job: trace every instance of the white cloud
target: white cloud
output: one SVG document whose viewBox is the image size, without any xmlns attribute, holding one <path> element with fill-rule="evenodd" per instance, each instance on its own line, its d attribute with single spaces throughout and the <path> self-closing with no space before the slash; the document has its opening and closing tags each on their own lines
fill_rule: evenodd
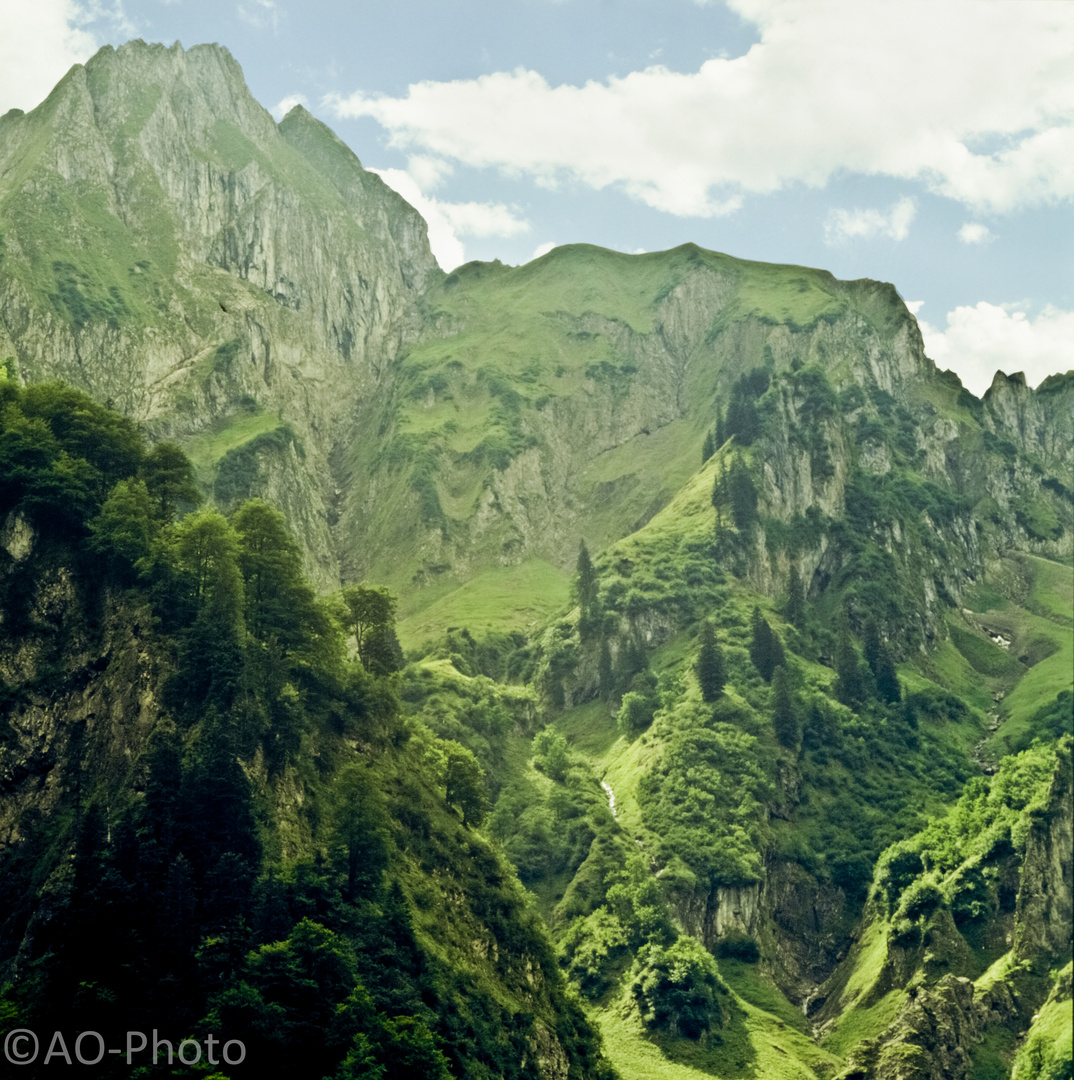
<svg viewBox="0 0 1074 1080">
<path fill-rule="evenodd" d="M 916 317 L 918 313 L 925 303 L 922 299 L 915 301 L 904 301 L 905 305 L 910 312 Z"/>
<path fill-rule="evenodd" d="M 406 171 L 424 192 L 437 187 L 454 172 L 453 167 L 443 159 L 421 155 L 415 155 L 408 159 Z"/>
<path fill-rule="evenodd" d="M 0 35 L 0 115 L 14 107 L 28 111 L 40 103 L 74 63 L 85 63 L 99 47 L 96 37 L 77 25 L 86 13 L 71 0 L 16 0 L 3 6 L 3 31 Z"/>
<path fill-rule="evenodd" d="M 288 112 L 297 105 L 308 106 L 308 99 L 301 93 L 289 94 L 283 98 L 274 106 L 269 111 L 278 124 Z"/>
<path fill-rule="evenodd" d="M 242 20 L 257 29 L 271 28 L 274 33 L 278 31 L 280 19 L 280 11 L 274 0 L 249 0 L 244 4 L 240 2 L 237 6 L 237 12 Z"/>
<path fill-rule="evenodd" d="M 1074 368 L 1074 313 L 1047 306 L 1032 319 L 1021 304 L 996 305 L 982 301 L 975 306 L 961 306 L 948 313 L 946 330 L 941 330 L 919 320 L 927 355 L 941 368 L 952 368 L 960 377 L 964 385 L 980 397 L 991 383 L 996 371 L 1001 370 L 1007 374 L 1022 371 L 1030 385 L 1036 385 L 1049 375 Z"/>
<path fill-rule="evenodd" d="M 876 236 L 884 236 L 897 241 L 902 241 L 907 237 L 910 224 L 916 213 L 916 205 L 913 199 L 903 196 L 885 212 L 875 209 L 859 209 L 849 210 L 837 208 L 830 212 L 824 226 L 825 243 L 833 244 L 855 239 L 869 239 Z"/>
<path fill-rule="evenodd" d="M 984 244 L 995 238 L 989 228 L 981 223 L 973 222 L 966 222 L 960 229 L 958 235 L 960 241 L 966 244 Z"/>
<path fill-rule="evenodd" d="M 773 192 L 796 182 L 820 187 L 837 172 L 913 179 L 976 210 L 996 212 L 1074 196 L 1074 78 L 1069 43 L 1074 37 L 1074 4 L 911 0 L 727 0 L 732 7 L 758 27 L 761 40 L 742 57 L 708 59 L 696 73 L 677 73 L 658 66 L 582 86 L 552 86 L 536 71 L 495 72 L 475 79 L 412 84 L 405 97 L 331 95 L 325 102 L 340 117 L 372 116 L 388 130 L 394 147 L 533 178 L 546 184 L 568 179 L 599 189 L 616 186 L 651 206 L 680 215 L 714 215 L 734 211 L 745 194 Z"/>
<path fill-rule="evenodd" d="M 530 258 L 531 261 L 539 258 L 551 251 L 557 246 L 554 242 L 546 242 L 539 245 L 534 250 Z"/>
<path fill-rule="evenodd" d="M 528 231 L 530 226 L 528 222 L 515 216 L 509 208 L 500 203 L 449 203 L 427 196 L 408 172 L 396 169 L 374 170 L 384 181 L 405 199 L 420 213 L 427 223 L 430 245 L 434 255 L 442 268 L 451 269 L 467 261 L 462 237 L 510 237 Z"/>
</svg>

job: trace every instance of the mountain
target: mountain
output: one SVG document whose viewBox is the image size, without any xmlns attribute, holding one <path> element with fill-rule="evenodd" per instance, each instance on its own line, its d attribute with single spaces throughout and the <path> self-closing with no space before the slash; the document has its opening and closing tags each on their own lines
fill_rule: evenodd
<svg viewBox="0 0 1074 1080">
<path fill-rule="evenodd" d="M 192 440 L 192 453 L 211 483 L 226 452 L 246 447 L 247 472 L 260 445 L 270 445 L 261 486 L 301 529 L 321 579 L 334 580 L 336 560 L 327 522 L 333 488 L 312 478 L 332 475 L 329 458 L 361 399 L 370 394 L 400 348 L 404 318 L 426 277 L 436 271 L 420 216 L 360 163 L 338 139 L 300 108 L 279 125 L 250 97 L 237 64 L 224 49 L 146 46 L 139 41 L 75 67 L 41 106 L 26 117 L 13 109 L 2 121 L 4 327 L 0 351 L 14 353 L 25 378 L 63 377 L 147 424 L 155 434 Z M 304 454 L 308 470 L 292 467 Z"/>
<path fill-rule="evenodd" d="M 926 357 L 917 324 L 892 285 L 734 258 L 690 245 L 637 257 L 571 244 L 519 268 L 473 262 L 446 274 L 434 264 L 421 217 L 301 107 L 276 124 L 252 98 L 227 50 L 131 43 L 74 68 L 37 110 L 0 117 L 0 355 L 6 374 L 0 452 L 0 669 L 6 730 L 0 745 L 0 816 L 8 909 L 0 950 L 12 1010 L 51 1020 L 64 997 L 85 1021 L 107 1016 L 106 1000 L 136 1000 L 146 973 L 72 946 L 65 930 L 87 916 L 133 924 L 154 957 L 160 928 L 131 898 L 148 886 L 192 897 L 169 1004 L 199 1034 L 224 1017 L 258 1040 L 283 1016 L 274 1054 L 306 1046 L 296 988 L 305 978 L 328 989 L 309 1008 L 342 1017 L 322 1069 L 351 1077 L 403 1053 L 456 1075 L 601 1076 L 606 1069 L 593 1021 L 620 1075 L 1054 1076 L 1069 1057 L 1070 786 L 1074 509 L 1074 372 L 1032 388 L 1001 371 L 981 400 Z M 395 594 L 404 667 L 386 600 L 360 582 Z M 229 795 L 203 812 L 214 769 Z M 245 881 L 226 921 L 223 880 Z M 404 956 L 396 985 L 376 959 Z M 356 885 L 361 859 L 381 868 Z"/>
</svg>

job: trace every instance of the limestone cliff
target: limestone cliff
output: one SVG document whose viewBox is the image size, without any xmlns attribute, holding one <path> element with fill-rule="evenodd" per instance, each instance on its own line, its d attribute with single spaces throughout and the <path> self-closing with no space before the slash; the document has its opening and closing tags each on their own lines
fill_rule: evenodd
<svg viewBox="0 0 1074 1080">
<path fill-rule="evenodd" d="M 260 416 L 260 431 L 290 423 L 310 458 L 299 471 L 287 454 L 262 453 L 251 492 L 272 497 L 296 489 L 283 499 L 324 584 L 339 579 L 327 518 L 333 491 L 329 455 L 359 400 L 385 377 L 399 349 L 405 313 L 435 267 L 422 219 L 318 122 L 298 107 L 279 125 L 250 96 L 238 65 L 226 50 L 211 45 L 185 50 L 132 42 L 115 51 L 106 47 L 84 66 L 76 65 L 41 106 L 28 115 L 10 112 L 0 124 L 0 224 L 4 239 L 0 276 L 0 322 L 23 379 L 60 378 L 118 406 L 161 435 L 235 446 L 247 440 L 250 425 L 234 434 L 235 421 Z M 211 449 L 204 462 L 210 480 L 220 452 Z"/>
</svg>

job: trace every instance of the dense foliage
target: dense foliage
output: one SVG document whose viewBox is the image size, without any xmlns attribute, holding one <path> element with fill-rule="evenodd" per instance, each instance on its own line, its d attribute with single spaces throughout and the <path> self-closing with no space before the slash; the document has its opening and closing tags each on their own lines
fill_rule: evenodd
<svg viewBox="0 0 1074 1080">
<path fill-rule="evenodd" d="M 25 520 L 33 531 L 33 553 L 3 579 L 4 633 L 33 626 L 34 577 L 69 569 L 79 609 L 64 612 L 66 624 L 85 620 L 83 635 L 138 611 L 150 630 L 143 643 L 161 674 L 163 710 L 130 771 L 85 775 L 51 816 L 25 812 L 15 841 L 0 852 L 0 955 L 5 971 L 4 1014 L 38 1030 L 96 1030 L 122 1044 L 125 1031 L 167 1027 L 173 1042 L 216 1034 L 245 1042 L 247 1061 L 227 1074 L 298 1076 L 538 1076 L 538 1046 L 555 1037 L 574 1077 L 602 1075 L 599 1042 L 567 995 L 548 946 L 508 867 L 477 833 L 490 797 L 479 756 L 488 760 L 492 743 L 470 749 L 402 712 L 392 672 L 402 663 L 393 628 L 394 600 L 381 590 L 354 587 L 339 598 L 318 598 L 303 577 L 300 553 L 277 511 L 258 501 L 241 502 L 227 518 L 213 510 L 190 512 L 199 499 L 191 467 L 175 446 L 148 447 L 135 425 L 63 386 L 30 387 L 0 381 L 1 520 Z M 3 714 L 41 706 L 39 683 L 4 685 Z M 488 734 L 501 740 L 513 708 L 490 695 Z M 56 669 L 49 694 L 65 694 L 69 676 Z M 473 963 L 473 936 L 487 940 L 486 961 Z M 125 1062 L 110 1062 L 99 1074 L 127 1074 Z M 285 791 L 300 792 L 298 808 L 287 809 Z M 354 633 L 357 656 L 348 658 L 347 631 Z"/>
</svg>

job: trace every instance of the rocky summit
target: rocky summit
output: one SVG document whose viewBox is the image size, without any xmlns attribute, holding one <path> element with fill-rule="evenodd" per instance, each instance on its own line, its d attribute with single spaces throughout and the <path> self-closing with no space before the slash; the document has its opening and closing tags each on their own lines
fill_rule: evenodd
<svg viewBox="0 0 1074 1080">
<path fill-rule="evenodd" d="M 1062 1078 L 1071 1072 L 1071 672 L 1074 665 L 1074 372 L 1027 387 L 1015 356 L 980 400 L 926 357 L 917 323 L 892 285 L 684 247 L 639 256 L 567 244 L 522 267 L 472 262 L 445 274 L 432 258 L 422 217 L 301 106 L 277 123 L 253 98 L 227 49 L 132 43 L 75 66 L 36 110 L 0 117 L 0 1027 L 45 1032 L 164 1030 L 175 1040 L 237 1039 L 250 1055 L 219 1075 L 262 1075 L 269 1060 L 286 1076 Z"/>
</svg>

